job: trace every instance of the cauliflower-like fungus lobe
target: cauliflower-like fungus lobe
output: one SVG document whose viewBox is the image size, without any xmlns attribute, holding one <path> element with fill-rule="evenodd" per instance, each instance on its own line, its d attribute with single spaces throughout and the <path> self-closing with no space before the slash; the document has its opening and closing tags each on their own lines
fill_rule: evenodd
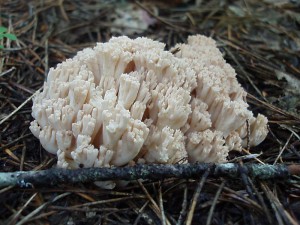
<svg viewBox="0 0 300 225">
<path fill-rule="evenodd" d="M 49 153 L 57 154 L 59 167 L 66 168 L 99 167 L 122 166 L 137 163 L 149 163 L 224 162 L 230 150 L 238 150 L 247 145 L 254 146 L 263 141 L 267 134 L 267 118 L 262 115 L 254 117 L 245 100 L 246 93 L 238 82 L 233 68 L 225 62 L 213 39 L 204 36 L 197 35 L 188 37 L 188 44 L 179 44 L 174 47 L 177 51 L 164 51 L 165 44 L 146 38 L 131 39 L 125 36 L 112 38 L 108 43 L 99 43 L 93 48 L 87 48 L 79 52 L 72 59 L 68 59 L 50 70 L 42 92 L 38 92 L 33 100 L 32 115 L 35 119 L 31 124 L 30 129 Z M 111 187 L 110 183 L 102 182 L 104 186 Z"/>
</svg>

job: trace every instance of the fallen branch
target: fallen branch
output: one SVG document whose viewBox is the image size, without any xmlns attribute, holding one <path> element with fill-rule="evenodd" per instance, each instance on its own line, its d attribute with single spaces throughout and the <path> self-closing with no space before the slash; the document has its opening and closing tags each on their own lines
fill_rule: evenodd
<svg viewBox="0 0 300 225">
<path fill-rule="evenodd" d="M 48 186 L 66 183 L 70 184 L 82 182 L 83 183 L 88 182 L 114 180 L 128 180 L 145 179 L 156 180 L 173 177 L 178 178 L 200 178 L 208 169 L 210 176 L 238 178 L 242 172 L 253 178 L 260 179 L 284 179 L 288 178 L 292 175 L 300 175 L 300 165 L 287 165 L 281 164 L 275 165 L 249 164 L 240 165 L 235 163 L 213 164 L 198 163 L 194 164 L 156 165 L 140 165 L 123 167 L 107 168 L 89 168 L 70 170 L 66 169 L 54 168 L 40 171 L 0 172 L 0 187 L 15 186 L 23 187 L 40 186 Z"/>
</svg>

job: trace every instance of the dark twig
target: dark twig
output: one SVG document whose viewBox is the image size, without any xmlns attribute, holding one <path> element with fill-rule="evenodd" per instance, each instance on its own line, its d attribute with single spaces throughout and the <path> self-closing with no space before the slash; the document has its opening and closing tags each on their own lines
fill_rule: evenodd
<svg viewBox="0 0 300 225">
<path fill-rule="evenodd" d="M 22 172 L 24 171 L 6 173 L 4 172 L 0 173 L 0 187 L 14 186 L 27 187 L 39 185 L 44 186 L 54 185 L 64 183 L 92 182 L 96 181 L 119 180 L 126 180 L 147 179 L 156 180 L 173 177 L 180 178 L 199 178 L 209 169 L 209 175 L 230 177 L 234 178 L 238 178 L 240 174 L 241 165 L 233 163 L 215 164 L 195 163 L 197 164 L 156 165 L 138 165 L 130 167 L 102 168 L 88 168 L 71 170 L 55 168 L 47 170 Z M 287 178 L 292 175 L 300 175 L 300 165 L 272 165 L 250 164 L 245 164 L 241 166 L 243 170 L 248 176 L 259 179 Z"/>
</svg>

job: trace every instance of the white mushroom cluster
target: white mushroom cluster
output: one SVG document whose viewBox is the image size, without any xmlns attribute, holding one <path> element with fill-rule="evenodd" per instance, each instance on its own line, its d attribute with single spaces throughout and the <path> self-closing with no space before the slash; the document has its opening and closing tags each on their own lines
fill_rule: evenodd
<svg viewBox="0 0 300 225">
<path fill-rule="evenodd" d="M 32 114 L 35 120 L 31 124 L 30 129 L 49 153 L 57 154 L 59 167 L 70 168 L 122 166 L 137 163 L 224 162 L 230 150 L 239 150 L 248 144 L 255 146 L 264 140 L 267 134 L 267 118 L 261 115 L 254 117 L 245 100 L 246 93 L 237 81 L 234 69 L 226 63 L 214 40 L 200 35 L 188 37 L 188 43 L 175 46 L 178 51 L 174 54 L 164 50 L 165 44 L 146 38 L 131 39 L 125 36 L 113 38 L 108 43 L 99 43 L 93 48 L 88 48 L 78 52 L 76 56 L 50 69 L 43 91 L 37 94 L 33 101 Z"/>
</svg>

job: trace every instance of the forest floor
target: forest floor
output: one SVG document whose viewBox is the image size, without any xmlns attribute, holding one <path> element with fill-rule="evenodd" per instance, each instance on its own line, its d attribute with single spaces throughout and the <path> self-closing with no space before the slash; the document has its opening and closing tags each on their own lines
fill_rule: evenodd
<svg viewBox="0 0 300 225">
<path fill-rule="evenodd" d="M 190 34 L 204 34 L 215 39 L 227 62 L 235 68 L 238 80 L 249 94 L 247 100 L 254 114 L 261 113 L 269 118 L 269 133 L 265 141 L 257 147 L 250 149 L 252 157 L 240 157 L 249 154 L 247 150 L 230 154 L 229 159 L 239 156 L 243 163 L 288 164 L 300 164 L 300 97 L 300 2 L 284 0 L 242 1 L 173 1 L 146 1 L 134 2 L 118 1 L 40 0 L 12 0 L 0 2 L 0 26 L 8 28 L 8 33 L 17 35 L 16 41 L 0 37 L 0 43 L 3 47 L 0 51 L 0 172 L 43 170 L 55 166 L 56 158 L 42 149 L 39 140 L 34 137 L 30 131 L 32 96 L 42 86 L 50 68 L 70 57 L 83 48 L 94 46 L 96 42 L 107 42 L 110 37 L 124 35 L 131 37 L 145 36 L 166 43 L 166 49 L 185 41 Z M 236 179 L 207 177 L 200 192 L 200 182 L 196 179 L 169 179 L 153 182 L 133 183 L 125 187 L 112 190 L 103 190 L 92 184 L 81 184 L 77 186 L 62 184 L 54 187 L 30 188 L 7 187 L 0 190 L 0 224 L 169 224 L 298 224 L 300 220 L 300 177 L 293 176 L 283 180 L 255 180 L 250 177 Z"/>
</svg>

